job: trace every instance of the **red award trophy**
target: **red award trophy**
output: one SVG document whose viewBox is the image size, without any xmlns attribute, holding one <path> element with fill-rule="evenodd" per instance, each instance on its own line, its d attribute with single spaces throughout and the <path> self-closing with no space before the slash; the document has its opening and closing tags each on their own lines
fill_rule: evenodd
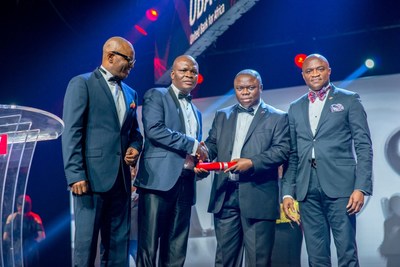
<svg viewBox="0 0 400 267">
<path fill-rule="evenodd" d="M 231 167 L 237 163 L 235 162 L 205 162 L 203 163 L 198 163 L 196 166 L 196 168 L 202 168 L 208 171 L 222 171 L 226 169 Z"/>
</svg>

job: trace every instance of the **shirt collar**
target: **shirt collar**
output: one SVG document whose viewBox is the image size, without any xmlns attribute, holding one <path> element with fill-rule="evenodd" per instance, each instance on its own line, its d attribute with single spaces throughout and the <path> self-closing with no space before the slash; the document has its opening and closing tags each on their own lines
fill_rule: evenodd
<svg viewBox="0 0 400 267">
<path fill-rule="evenodd" d="M 180 92 L 184 93 L 182 91 L 177 88 L 174 84 L 171 84 L 171 86 L 173 90 L 175 95 L 178 99 L 179 101 L 180 99 L 179 100 L 178 96 Z M 190 96 L 190 93 L 189 94 Z"/>
<path fill-rule="evenodd" d="M 328 93 L 328 89 L 329 91 L 331 89 L 331 85 L 329 82 L 327 85 L 323 87 L 319 90 L 317 91 L 324 90 Z M 310 88 L 309 87 L 309 92 L 316 92 Z"/>
<path fill-rule="evenodd" d="M 254 110 L 254 114 L 256 114 L 258 109 L 263 101 L 264 100 L 260 99 L 259 103 L 255 105 L 251 106 L 247 108 L 243 107 L 239 102 L 238 105 L 246 109 L 253 108 Z"/>
<path fill-rule="evenodd" d="M 113 77 L 115 75 L 113 75 L 101 65 L 99 69 L 102 75 L 107 82 L 109 82 L 109 79 Z"/>
</svg>

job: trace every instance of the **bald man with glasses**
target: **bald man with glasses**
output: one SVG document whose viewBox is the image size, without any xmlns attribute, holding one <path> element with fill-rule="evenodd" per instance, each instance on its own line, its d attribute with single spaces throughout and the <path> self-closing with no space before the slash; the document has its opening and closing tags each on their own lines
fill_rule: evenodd
<svg viewBox="0 0 400 267">
<path fill-rule="evenodd" d="M 82 74 L 71 79 L 65 94 L 63 117 L 65 128 L 62 138 L 62 143 L 64 166 L 67 182 L 73 195 L 75 219 L 75 237 L 74 266 L 93 266 L 96 257 L 98 237 L 100 231 L 102 248 L 101 262 L 102 266 L 128 266 L 128 256 L 130 217 L 130 205 L 131 183 L 130 166 L 135 166 L 142 148 L 143 138 L 139 130 L 137 115 L 138 94 L 132 88 L 122 82 L 129 74 L 135 63 L 135 52 L 131 43 L 123 38 L 119 37 L 113 37 L 106 41 L 103 47 L 102 65 L 91 73 Z"/>
</svg>

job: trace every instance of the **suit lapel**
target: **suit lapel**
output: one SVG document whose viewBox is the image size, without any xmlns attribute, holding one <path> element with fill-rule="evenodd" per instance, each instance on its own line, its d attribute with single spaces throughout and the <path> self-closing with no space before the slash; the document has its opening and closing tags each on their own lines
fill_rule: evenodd
<svg viewBox="0 0 400 267">
<path fill-rule="evenodd" d="M 195 116 L 197 123 L 197 125 L 196 138 L 199 139 L 200 131 L 200 119 L 198 115 L 198 111 L 196 107 L 191 103 L 190 104 L 191 106 Z"/>
<path fill-rule="evenodd" d="M 112 109 L 114 114 L 117 119 L 119 125 L 119 121 L 117 109 L 115 103 L 114 98 L 109 87 L 107 82 L 106 81 L 98 68 L 94 71 L 94 74 L 98 81 L 100 87 L 105 94 L 109 102 L 113 104 L 111 105 L 115 108 Z"/>
<path fill-rule="evenodd" d="M 122 125 L 124 124 L 127 117 L 127 115 L 130 109 L 129 108 L 130 99 L 128 99 L 129 97 L 126 91 L 126 87 L 124 86 L 127 86 L 123 83 L 121 83 L 121 90 L 124 98 L 125 106 L 125 112 Z"/>
<path fill-rule="evenodd" d="M 232 129 L 232 131 L 229 131 L 230 135 L 229 137 L 228 135 L 229 144 L 229 151 L 232 151 L 235 138 L 237 122 L 237 117 L 238 115 L 236 107 L 238 105 L 234 105 L 231 109 L 227 115 L 228 116 L 227 119 L 226 128 L 228 129 Z"/>
<path fill-rule="evenodd" d="M 186 133 L 186 130 L 185 123 L 183 115 L 180 104 L 172 88 L 173 87 L 169 87 L 168 91 L 176 106 L 177 112 L 179 116 L 181 123 L 181 131 L 184 133 Z"/>
<path fill-rule="evenodd" d="M 321 127 L 327 120 L 329 116 L 330 112 L 330 107 L 333 101 L 334 97 L 333 98 L 335 89 L 333 85 L 331 85 L 331 88 L 328 93 L 327 98 L 325 101 L 324 107 L 323 107 L 318 125 L 316 129 L 315 135 L 317 135 L 319 130 Z"/>
<path fill-rule="evenodd" d="M 312 134 L 311 126 L 309 118 L 309 101 L 307 97 L 307 95 L 305 95 L 302 100 L 301 106 L 301 110 L 304 111 L 300 114 L 302 114 L 302 119 L 303 117 L 304 124 L 307 129 L 307 131 L 312 138 L 313 136 L 313 132 Z"/>
<path fill-rule="evenodd" d="M 269 112 L 267 107 L 265 103 L 263 102 L 262 101 L 250 125 L 244 141 L 243 146 L 244 146 L 250 137 L 251 135 L 257 127 L 258 124 L 259 126 L 259 121 L 264 117 L 265 117 L 269 116 Z"/>
</svg>

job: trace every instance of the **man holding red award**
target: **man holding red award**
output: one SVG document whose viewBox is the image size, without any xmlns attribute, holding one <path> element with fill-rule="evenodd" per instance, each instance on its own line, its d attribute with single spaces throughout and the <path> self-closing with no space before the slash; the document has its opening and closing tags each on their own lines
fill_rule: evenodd
<svg viewBox="0 0 400 267">
<path fill-rule="evenodd" d="M 278 167 L 287 160 L 289 152 L 289 131 L 287 114 L 265 103 L 260 99 L 263 87 L 261 78 L 258 72 L 254 70 L 246 69 L 239 72 L 234 79 L 234 88 L 238 104 L 217 111 L 208 137 L 205 142 L 209 152 L 209 159 L 225 163 L 229 166 L 225 170 L 215 174 L 212 187 L 208 211 L 214 214 L 214 223 L 217 241 L 216 266 L 241 266 L 244 249 L 246 266 L 270 266 L 275 233 L 275 224 L 280 215 L 279 210 Z M 203 168 L 198 165 L 196 172 L 208 173 L 207 167 Z"/>
<path fill-rule="evenodd" d="M 189 233 L 191 207 L 195 202 L 195 192 L 196 188 L 194 166 L 199 160 L 206 161 L 208 157 L 207 150 L 202 141 L 202 126 L 201 113 L 191 101 L 191 92 L 197 84 L 199 67 L 194 58 L 188 55 L 181 55 L 174 60 L 170 76 L 173 83 L 167 88 L 152 88 L 145 92 L 142 113 L 142 117 L 145 139 L 144 150 L 139 162 L 139 168 L 135 182 L 140 196 L 138 206 L 138 238 L 137 267 L 180 267 L 184 265 Z"/>
</svg>

